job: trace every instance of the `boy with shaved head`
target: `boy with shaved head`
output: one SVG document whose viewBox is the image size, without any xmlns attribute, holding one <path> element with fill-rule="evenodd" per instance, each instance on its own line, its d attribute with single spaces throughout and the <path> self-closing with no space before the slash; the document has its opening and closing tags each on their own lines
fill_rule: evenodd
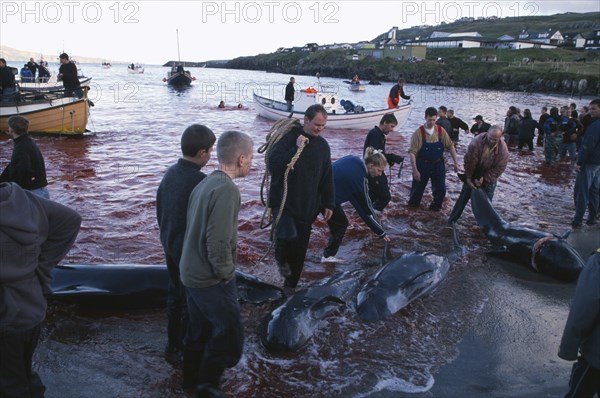
<svg viewBox="0 0 600 398">
<path fill-rule="evenodd" d="M 186 289 L 188 308 L 190 320 L 184 349 L 183 390 L 195 390 L 197 396 L 222 396 L 219 387 L 221 377 L 225 369 L 235 366 L 241 357 L 243 346 L 243 327 L 241 323 L 235 276 L 238 213 L 241 202 L 240 192 L 232 179 L 248 176 L 253 156 L 253 142 L 248 135 L 235 131 L 229 131 L 222 134 L 217 142 L 217 156 L 220 167 L 203 180 L 193 189 L 188 205 L 186 229 L 180 266 L 181 280 Z"/>
</svg>

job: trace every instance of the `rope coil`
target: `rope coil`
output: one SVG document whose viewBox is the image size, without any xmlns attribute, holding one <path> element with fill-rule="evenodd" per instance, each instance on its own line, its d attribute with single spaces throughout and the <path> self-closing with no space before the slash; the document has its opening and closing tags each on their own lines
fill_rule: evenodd
<svg viewBox="0 0 600 398">
<path fill-rule="evenodd" d="M 306 145 L 308 138 L 301 143 L 296 152 L 286 167 L 283 184 L 284 189 L 281 202 L 278 213 L 273 221 L 271 222 L 272 215 L 268 200 L 269 196 L 268 191 L 270 183 L 270 174 L 268 170 L 268 163 L 271 151 L 275 144 L 296 126 L 301 126 L 298 118 L 286 118 L 278 121 L 273 125 L 266 137 L 266 142 L 258 148 L 258 153 L 265 153 L 264 159 L 265 161 L 265 171 L 262 181 L 260 191 L 261 201 L 266 207 L 261 218 L 260 227 L 262 229 L 266 228 L 273 223 L 272 234 L 272 239 L 284 209 L 287 198 L 288 190 L 288 174 L 292 171 Z M 264 260 L 270 251 L 274 244 L 274 238 L 272 242 L 266 253 L 259 261 Z M 265 225 L 265 217 L 270 221 Z"/>
</svg>

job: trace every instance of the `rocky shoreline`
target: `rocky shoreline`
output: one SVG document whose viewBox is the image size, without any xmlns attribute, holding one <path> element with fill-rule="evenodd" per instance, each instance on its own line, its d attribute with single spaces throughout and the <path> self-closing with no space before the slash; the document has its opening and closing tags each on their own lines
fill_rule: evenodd
<svg viewBox="0 0 600 398">
<path fill-rule="evenodd" d="M 549 59 L 529 64 L 511 61 L 497 62 L 466 61 L 462 59 L 453 59 L 440 61 L 429 59 L 414 63 L 389 59 L 374 59 L 369 57 L 356 61 L 349 60 L 346 52 L 334 50 L 308 54 L 290 53 L 284 54 L 278 53 L 236 58 L 218 66 L 230 69 L 263 70 L 270 72 L 294 75 L 316 75 L 348 79 L 357 73 L 364 82 L 394 81 L 402 75 L 409 83 L 442 86 L 547 93 L 557 93 L 575 96 L 596 96 L 600 94 L 600 73 L 584 74 L 577 70 L 569 72 L 569 66 L 563 62 L 561 69 Z M 582 68 L 598 64 L 598 54 L 586 55 L 591 60 L 587 63 L 573 64 Z M 518 55 L 526 59 L 527 53 L 521 51 Z M 207 66 L 211 67 L 210 61 Z"/>
</svg>

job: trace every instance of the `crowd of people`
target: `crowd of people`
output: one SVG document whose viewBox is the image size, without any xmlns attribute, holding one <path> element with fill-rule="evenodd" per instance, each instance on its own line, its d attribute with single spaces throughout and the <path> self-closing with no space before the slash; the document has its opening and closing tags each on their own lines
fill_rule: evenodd
<svg viewBox="0 0 600 398">
<path fill-rule="evenodd" d="M 21 79 L 21 83 L 43 83 L 48 82 L 50 75 L 46 62 L 42 60 L 38 63 L 32 58 L 18 71 L 17 68 L 8 67 L 5 58 L 0 58 L 0 96 L 1 102 L 15 102 L 19 88 L 14 76 L 18 72 Z M 70 60 L 68 54 L 62 53 L 59 57 L 60 65 L 57 80 L 63 82 L 64 89 L 66 98 L 75 96 L 78 98 L 83 98 L 83 90 L 80 83 L 76 64 Z"/>
<path fill-rule="evenodd" d="M 167 170 L 157 190 L 157 219 L 169 275 L 166 360 L 183 366 L 182 390 L 194 392 L 198 397 L 221 397 L 220 380 L 225 370 L 236 365 L 242 356 L 244 338 L 235 278 L 238 216 L 242 198 L 234 180 L 249 174 L 253 158 L 253 141 L 248 135 L 235 131 L 225 132 L 218 137 L 206 126 L 195 124 L 188 127 L 181 136 L 181 158 Z M 392 198 L 385 170 L 388 165 L 403 164 L 404 157 L 386 150 L 386 138 L 399 124 L 393 114 L 387 114 L 367 133 L 361 155 L 349 155 L 332 162 L 329 144 L 321 134 L 326 127 L 328 115 L 323 105 L 315 104 L 305 110 L 302 124 L 294 124 L 273 147 L 266 159 L 270 180 L 268 204 L 276 218 L 272 227 L 276 263 L 283 280 L 285 295 L 293 294 L 301 278 L 313 224 L 320 214 L 327 223 L 330 235 L 321 259 L 323 263 L 344 261 L 336 257 L 349 223 L 342 205 L 348 201 L 373 233 L 386 242 L 390 241 L 380 216 Z M 536 123 L 527 109 L 522 113 L 515 107 L 509 108 L 504 126 L 489 126 L 479 114 L 471 128 L 444 106 L 426 108 L 422 125 L 411 135 L 408 153 L 412 169 L 412 183 L 407 206 L 419 207 L 430 179 L 433 199 L 427 208 L 440 212 L 446 193 L 446 152 L 450 153 L 454 171 L 464 176 L 464 185 L 448 220 L 452 223 L 460 217 L 473 189 L 483 189 L 492 201 L 497 182 L 508 164 L 508 147 L 515 146 L 533 148 L 534 128 L 543 133 L 543 144 L 548 164 L 553 165 L 564 149 L 576 164 L 577 175 L 574 196 L 576 210 L 572 226 L 580 226 L 587 208 L 589 225 L 596 223 L 600 198 L 600 99 L 594 99 L 579 116 L 574 106 L 552 109 Z M 0 176 L 0 244 L 33 253 L 31 259 L 8 258 L 0 271 L 4 306 L 10 307 L 0 312 L 0 396 L 26 396 L 25 391 L 43 391 L 43 385 L 31 368 L 31 360 L 45 313 L 49 271 L 68 251 L 76 237 L 81 219 L 75 212 L 49 200 L 43 156 L 27 132 L 28 120 L 18 115 L 9 119 L 9 132 L 15 143 L 10 163 Z M 561 348 L 561 357 L 572 360 L 581 352 L 571 386 L 597 386 L 600 353 L 597 340 L 599 325 L 583 329 L 579 308 L 569 319 Z M 598 255 L 589 260 L 596 265 L 593 271 L 586 271 L 596 282 L 596 288 L 580 280 L 576 294 L 578 306 L 586 306 L 591 289 L 598 314 Z M 475 134 L 466 151 L 462 174 L 456 150 L 460 130 Z M 201 171 L 210 159 L 215 144 L 219 168 L 207 176 Z M 406 97 L 401 79 L 390 94 L 392 103 Z M 23 302 L 27 303 L 27 320 L 13 313 Z M 15 228 L 18 222 L 31 224 L 31 229 Z M 13 238 L 24 232 L 31 238 L 23 240 Z M 581 368 L 596 371 L 592 378 Z M 61 58 L 64 67 L 69 64 L 68 57 Z M 6 285 L 15 291 L 7 294 Z"/>
</svg>

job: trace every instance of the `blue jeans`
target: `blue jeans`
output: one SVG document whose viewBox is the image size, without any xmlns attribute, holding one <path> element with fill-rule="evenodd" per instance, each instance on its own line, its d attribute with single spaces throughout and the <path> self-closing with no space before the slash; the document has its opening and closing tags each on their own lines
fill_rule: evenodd
<svg viewBox="0 0 600 398">
<path fill-rule="evenodd" d="M 589 364 L 581 355 L 573 365 L 569 383 L 569 390 L 565 396 L 566 398 L 591 397 L 600 395 L 600 370 L 592 367 Z"/>
<path fill-rule="evenodd" d="M 574 224 L 579 224 L 582 222 L 586 207 L 587 207 L 589 212 L 588 217 L 588 222 L 592 221 L 596 218 L 599 204 L 600 176 L 600 164 L 584 164 L 578 173 L 576 179 L 574 189 L 575 215 L 573 221 Z"/>
<path fill-rule="evenodd" d="M 50 199 L 50 196 L 48 190 L 44 187 L 45 188 L 41 188 L 30 190 L 30 192 L 31 192 L 46 199 Z"/>
<path fill-rule="evenodd" d="M 15 88 L 14 88 L 7 87 L 2 90 L 2 102 L 13 102 L 14 100 L 13 95 L 14 97 L 15 92 Z"/>
<path fill-rule="evenodd" d="M 562 157 L 566 156 L 567 151 L 569 153 L 569 157 L 571 161 L 576 161 L 576 144 L 575 142 L 572 142 L 568 143 L 561 143 L 560 145 L 559 152 L 559 156 Z"/>
<path fill-rule="evenodd" d="M 222 281 L 216 285 L 204 288 L 195 288 L 185 287 L 189 314 L 189 324 L 185 344 L 187 349 L 203 353 L 202 358 L 197 358 L 203 362 L 201 368 L 208 369 L 212 368 L 223 369 L 235 366 L 241 357 L 243 349 L 243 327 L 240 316 L 240 306 L 238 300 L 236 281 L 235 277 L 227 283 Z"/>
</svg>

